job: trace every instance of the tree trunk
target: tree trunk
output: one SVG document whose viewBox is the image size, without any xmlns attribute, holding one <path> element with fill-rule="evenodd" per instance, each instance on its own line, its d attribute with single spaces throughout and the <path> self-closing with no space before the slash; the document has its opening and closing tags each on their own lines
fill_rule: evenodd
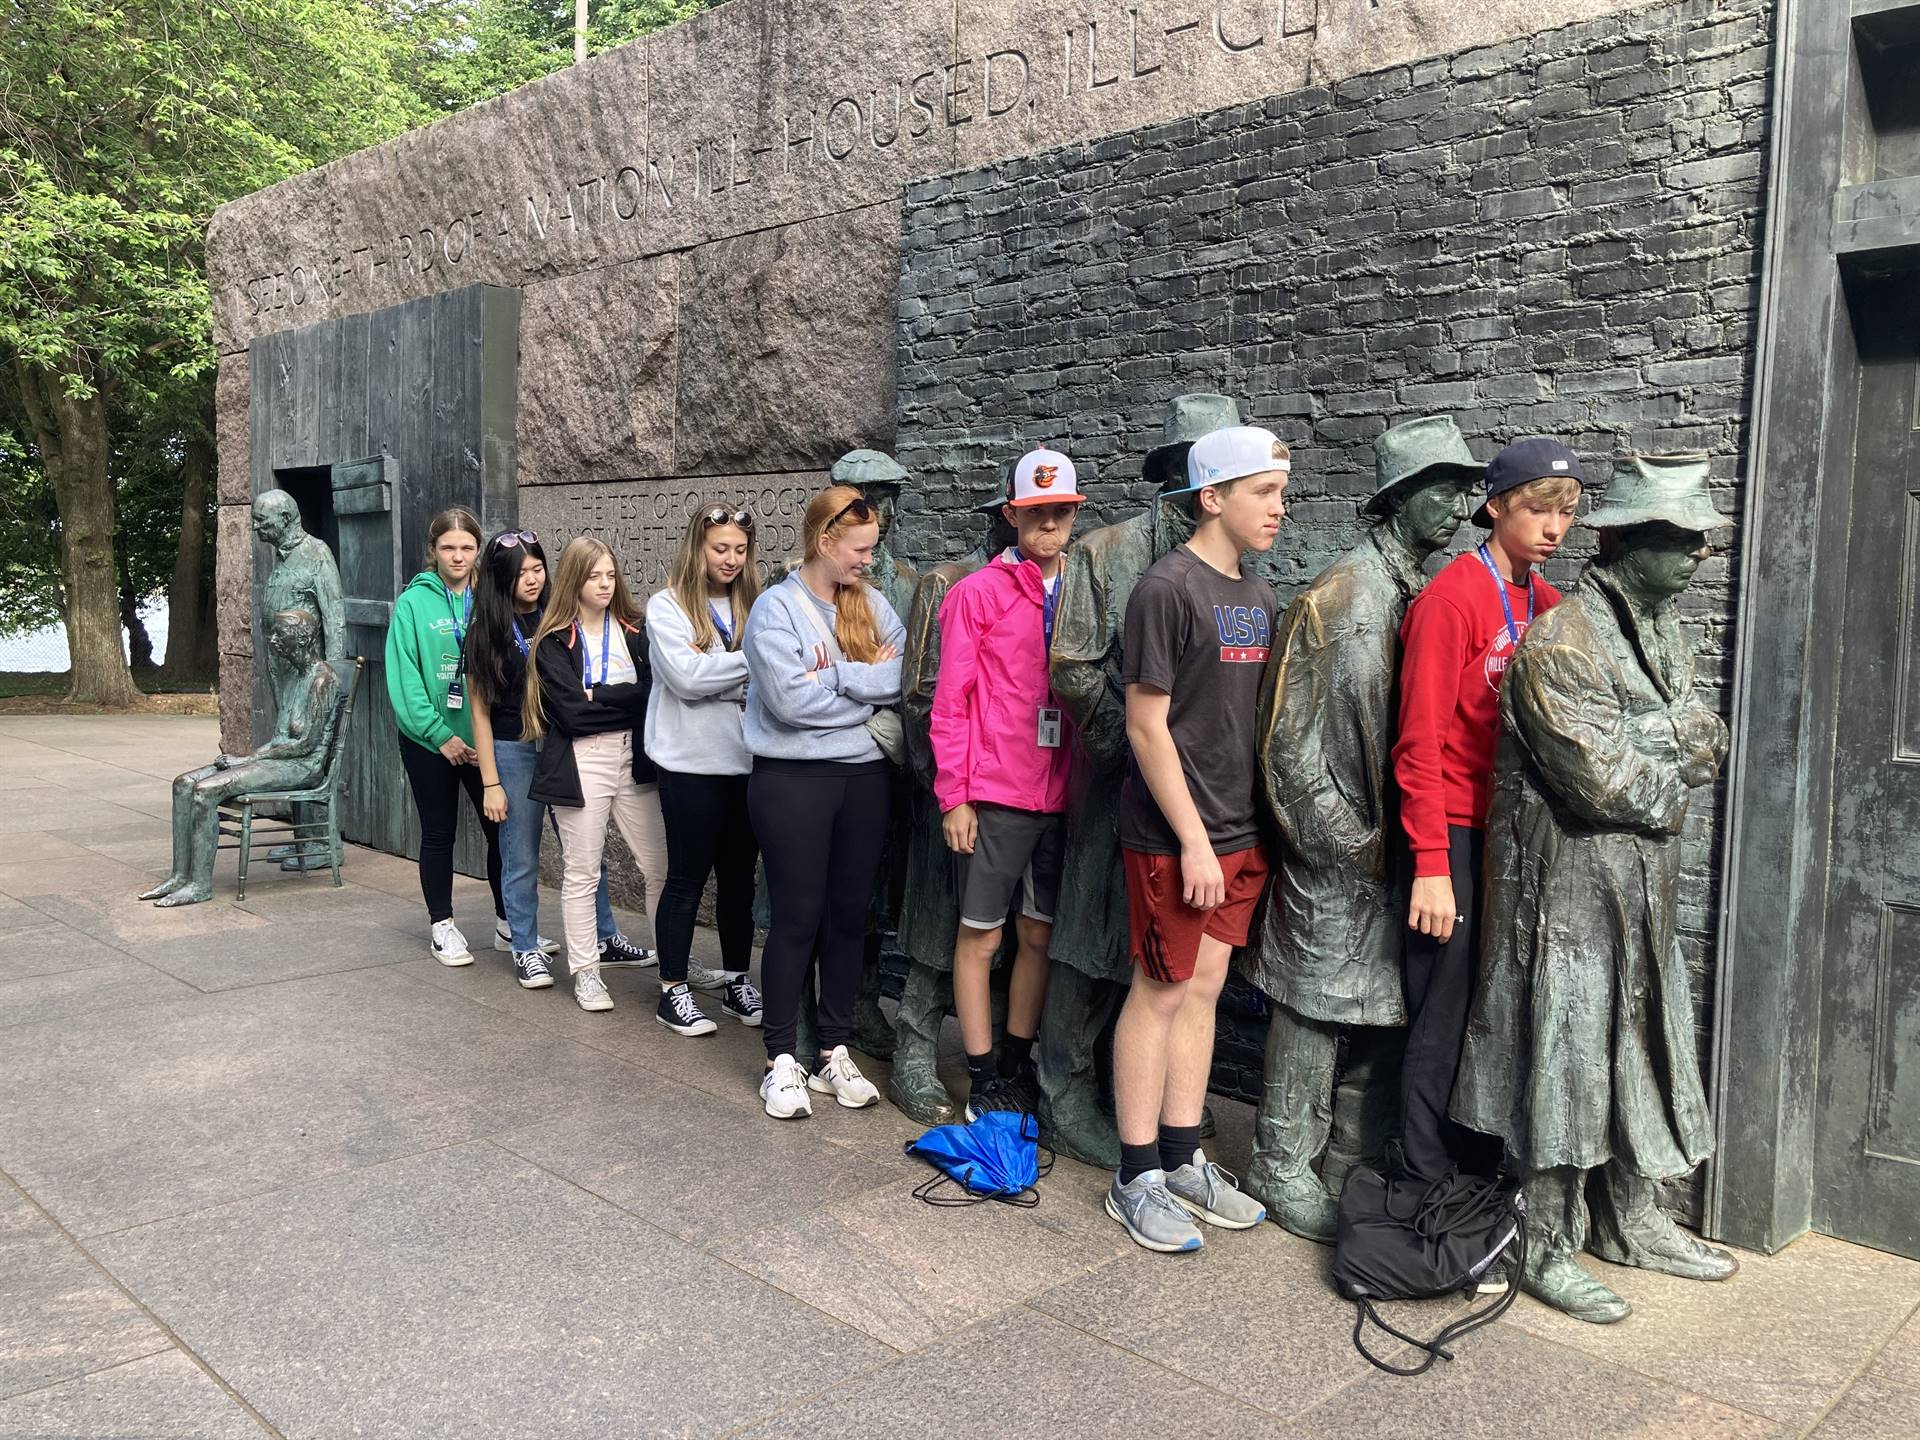
<svg viewBox="0 0 1920 1440">
<path fill-rule="evenodd" d="M 214 466 L 214 448 L 208 436 L 195 432 L 188 438 L 183 459 L 180 540 L 175 569 L 168 589 L 169 617 L 168 649 L 161 674 L 170 684 L 211 677 L 213 668 L 214 634 L 211 587 L 206 584 L 208 536 L 208 503 Z"/>
<path fill-rule="evenodd" d="M 107 465 L 109 447 L 105 399 L 98 391 L 84 399 L 71 397 L 61 375 L 16 361 L 23 399 L 55 497 L 61 522 L 62 576 L 66 599 L 66 625 L 72 661 L 69 701 L 119 709 L 139 708 L 143 698 L 133 684 L 122 645 L 119 586 L 114 553 L 115 503 Z"/>
<path fill-rule="evenodd" d="M 116 569 L 119 587 L 121 625 L 126 631 L 130 671 L 150 671 L 154 669 L 152 640 L 138 611 L 138 600 L 132 591 L 130 569 L 123 545 L 116 545 Z"/>
</svg>

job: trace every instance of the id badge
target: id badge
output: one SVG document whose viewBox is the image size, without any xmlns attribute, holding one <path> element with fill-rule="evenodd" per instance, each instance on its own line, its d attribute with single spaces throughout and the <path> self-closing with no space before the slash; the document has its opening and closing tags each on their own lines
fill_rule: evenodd
<svg viewBox="0 0 1920 1440">
<path fill-rule="evenodd" d="M 1037 743 L 1040 748 L 1058 748 L 1062 742 L 1062 712 L 1059 708 L 1039 707 L 1037 714 Z"/>
<path fill-rule="evenodd" d="M 464 689 L 462 681 L 457 678 L 450 681 L 446 695 L 446 707 L 450 710 L 460 710 L 464 708 Z"/>
</svg>

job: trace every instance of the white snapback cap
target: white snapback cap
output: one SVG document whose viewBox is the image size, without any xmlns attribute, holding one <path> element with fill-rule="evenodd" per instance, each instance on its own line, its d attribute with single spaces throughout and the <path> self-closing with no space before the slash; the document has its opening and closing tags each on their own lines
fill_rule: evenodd
<svg viewBox="0 0 1920 1440">
<path fill-rule="evenodd" d="M 1234 426 L 1213 430 L 1193 443 L 1187 455 L 1188 494 L 1266 471 L 1290 471 L 1287 449 L 1274 433 L 1262 427 Z"/>
<path fill-rule="evenodd" d="M 1082 502 L 1086 498 L 1077 490 L 1077 473 L 1074 464 L 1063 452 L 1042 447 L 1033 450 L 1022 456 L 1015 467 L 1012 492 L 1007 502 L 1015 507 Z"/>
</svg>

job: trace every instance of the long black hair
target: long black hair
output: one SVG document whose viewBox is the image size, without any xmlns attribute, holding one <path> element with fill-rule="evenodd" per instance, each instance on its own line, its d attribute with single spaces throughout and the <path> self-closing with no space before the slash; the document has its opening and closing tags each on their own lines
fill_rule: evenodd
<svg viewBox="0 0 1920 1440">
<path fill-rule="evenodd" d="M 513 594 L 525 561 L 530 558 L 546 564 L 545 552 L 531 532 L 505 532 L 488 540 L 476 568 L 473 622 L 466 639 L 466 670 L 477 690 L 492 704 L 506 697 L 516 678 L 509 676 L 509 656 L 517 657 L 518 646 L 512 629 L 517 613 Z M 544 584 L 529 621 L 521 626 L 528 640 L 548 597 L 548 586 Z"/>
</svg>

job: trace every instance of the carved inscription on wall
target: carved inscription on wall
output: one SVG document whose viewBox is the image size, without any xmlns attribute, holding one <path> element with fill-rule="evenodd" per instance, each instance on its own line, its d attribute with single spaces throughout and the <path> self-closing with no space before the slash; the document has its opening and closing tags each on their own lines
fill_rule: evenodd
<svg viewBox="0 0 1920 1440">
<path fill-rule="evenodd" d="M 640 480 L 590 485 L 559 485 L 522 488 L 519 498 L 521 522 L 539 533 L 551 566 L 567 540 L 582 533 L 604 540 L 613 550 L 638 602 L 663 586 L 691 516 L 712 503 L 747 509 L 755 517 L 757 553 L 764 564 L 799 554 L 802 518 L 808 501 L 826 481 L 825 475 L 787 474 L 725 478 L 703 483 L 698 480 Z"/>
<path fill-rule="evenodd" d="M 264 268 L 256 246 L 253 270 L 231 288 L 240 311 L 251 318 L 288 310 L 287 324 L 342 302 L 346 307 L 553 267 L 556 255 L 643 255 L 672 245 L 692 212 L 731 210 L 705 228 L 712 235 L 762 227 L 760 206 L 798 186 L 829 183 L 865 169 L 920 175 L 951 168 L 956 151 L 1014 153 L 1069 137 L 1077 109 L 1113 115 L 1125 123 L 1205 105 L 1213 97 L 1192 92 L 1192 77 L 1228 62 L 1246 71 L 1238 90 L 1254 94 L 1292 89 L 1307 81 L 1306 49 L 1324 22 L 1323 12 L 1349 6 L 1367 12 L 1406 0 L 1140 0 L 1037 26 L 1028 36 L 983 41 L 965 53 L 950 50 L 854 87 L 786 97 L 756 96 L 755 117 L 710 133 L 659 134 L 645 147 L 645 114 L 633 115 L 634 153 L 605 155 L 591 173 L 552 173 L 536 188 L 467 196 L 439 211 L 426 210 L 392 233 L 331 236 L 322 253 L 286 253 Z M 462 117 L 454 117 L 421 138 L 458 145 Z M 1116 97 L 1140 93 L 1117 111 Z"/>
</svg>

